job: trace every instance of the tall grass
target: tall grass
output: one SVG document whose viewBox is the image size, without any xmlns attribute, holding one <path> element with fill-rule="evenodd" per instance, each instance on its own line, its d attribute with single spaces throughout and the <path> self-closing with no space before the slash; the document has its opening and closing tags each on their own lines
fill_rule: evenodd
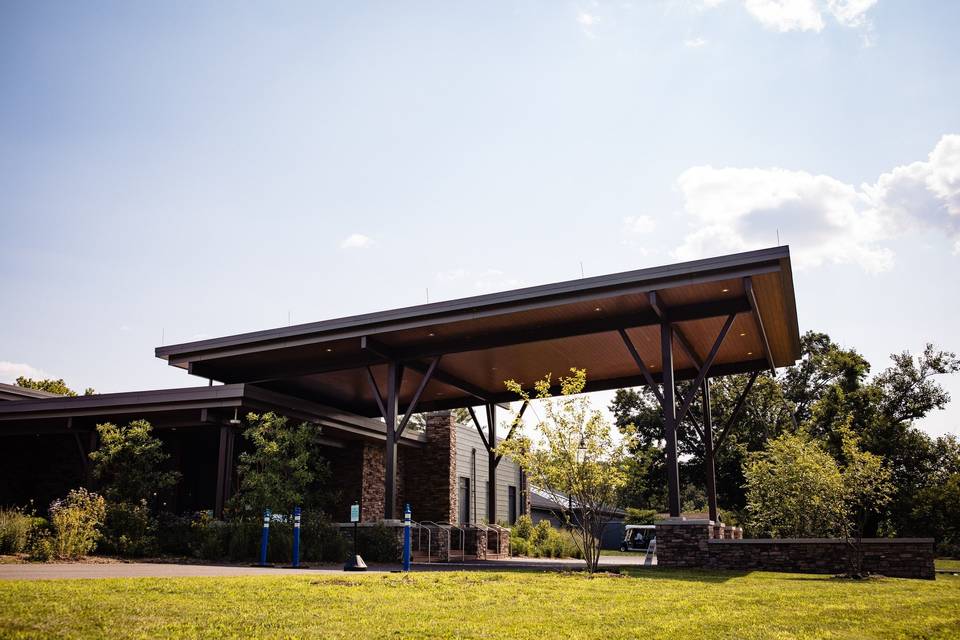
<svg viewBox="0 0 960 640">
<path fill-rule="evenodd" d="M 34 524 L 35 519 L 18 508 L 0 508 L 0 554 L 13 554 L 25 552 L 28 546 L 30 532 Z"/>
</svg>

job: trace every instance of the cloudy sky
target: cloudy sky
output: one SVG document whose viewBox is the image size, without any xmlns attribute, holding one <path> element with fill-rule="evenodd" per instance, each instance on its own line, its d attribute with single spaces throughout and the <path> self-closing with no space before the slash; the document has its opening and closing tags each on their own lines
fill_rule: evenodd
<svg viewBox="0 0 960 640">
<path fill-rule="evenodd" d="M 801 330 L 818 329 L 863 352 L 879 370 L 893 351 L 921 349 L 926 341 L 960 351 L 960 87 L 958 76 L 960 3 L 880 0 L 662 0 L 582 2 L 540 1 L 464 3 L 12 3 L 0 7 L 0 382 L 22 375 L 65 377 L 69 384 L 103 392 L 203 384 L 151 356 L 154 346 L 220 335 L 579 277 L 624 270 L 784 243 L 793 251 Z M 945 381 L 958 402 L 923 423 L 928 431 L 960 433 L 960 380 Z"/>
</svg>

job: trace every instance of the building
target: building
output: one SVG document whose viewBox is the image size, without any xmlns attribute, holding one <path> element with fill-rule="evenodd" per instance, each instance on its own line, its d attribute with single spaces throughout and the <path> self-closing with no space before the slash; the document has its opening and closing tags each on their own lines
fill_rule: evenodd
<svg viewBox="0 0 960 640">
<path fill-rule="evenodd" d="M 498 431 L 506 405 L 517 398 L 502 385 L 507 378 L 529 384 L 549 372 L 560 373 L 576 366 L 588 370 L 588 391 L 646 385 L 655 391 L 663 409 L 671 515 L 679 515 L 679 485 L 676 452 L 676 424 L 684 418 L 696 392 L 708 397 L 711 376 L 758 372 L 794 363 L 801 353 L 788 248 L 776 248 L 213 339 L 158 347 L 155 355 L 187 373 L 209 381 L 209 386 L 75 397 L 31 397 L 0 402 L 0 501 L 19 503 L 31 498 L 40 506 L 86 478 L 88 453 L 97 446 L 95 424 L 108 421 L 120 423 L 142 418 L 151 421 L 183 478 L 165 505 L 179 511 L 211 509 L 219 513 L 236 487 L 235 461 L 244 444 L 238 436 L 238 421 L 245 413 L 269 411 L 315 424 L 345 501 L 360 501 L 362 520 L 396 520 L 404 503 L 410 503 L 419 520 L 460 523 L 503 522 L 530 508 L 523 477 L 491 444 L 512 436 Z M 468 409 L 472 424 L 457 424 L 449 410 Z M 678 380 L 694 381 L 687 397 L 674 397 Z M 707 474 L 711 513 L 716 518 L 711 468 Z M 427 415 L 423 431 L 412 427 L 417 414 Z M 704 431 L 712 435 L 708 410 Z"/>
</svg>

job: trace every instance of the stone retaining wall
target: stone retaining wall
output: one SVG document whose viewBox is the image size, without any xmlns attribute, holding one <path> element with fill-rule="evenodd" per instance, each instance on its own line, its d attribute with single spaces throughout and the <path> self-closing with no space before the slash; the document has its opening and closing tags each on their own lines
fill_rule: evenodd
<svg viewBox="0 0 960 640">
<path fill-rule="evenodd" d="M 846 541 L 837 539 L 742 539 L 742 530 L 715 524 L 707 520 L 670 519 L 656 525 L 658 566 L 665 567 L 779 571 L 809 573 L 839 574 L 848 570 L 849 547 Z M 927 538 L 872 538 L 862 540 L 863 564 L 865 570 L 892 577 L 934 579 L 934 540 Z"/>
</svg>

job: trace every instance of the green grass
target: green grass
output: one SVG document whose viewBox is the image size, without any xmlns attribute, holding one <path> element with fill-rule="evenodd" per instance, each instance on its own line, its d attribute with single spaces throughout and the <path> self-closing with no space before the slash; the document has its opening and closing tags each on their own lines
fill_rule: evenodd
<svg viewBox="0 0 960 640">
<path fill-rule="evenodd" d="M 622 638 L 639 639 L 704 637 L 715 638 L 956 638 L 960 632 L 960 578 L 948 576 L 932 581 L 881 579 L 858 582 L 815 576 L 761 573 L 743 574 L 655 570 L 635 572 L 632 577 L 522 572 L 425 572 L 406 576 L 392 574 L 194 578 L 27 581 L 0 581 L 0 637 L 71 638 L 315 637 L 359 639 L 373 637 L 448 638 Z"/>
<path fill-rule="evenodd" d="M 935 560 L 935 568 L 938 569 L 943 570 L 960 571 L 960 559 L 939 558 Z"/>
</svg>

